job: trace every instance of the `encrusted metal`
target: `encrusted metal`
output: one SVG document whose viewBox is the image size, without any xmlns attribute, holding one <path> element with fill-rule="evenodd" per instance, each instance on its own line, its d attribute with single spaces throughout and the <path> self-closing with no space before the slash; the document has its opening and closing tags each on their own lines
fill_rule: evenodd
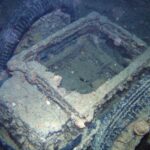
<svg viewBox="0 0 150 150">
<path fill-rule="evenodd" d="M 150 62 L 150 48 L 144 42 L 121 27 L 113 23 L 105 17 L 95 12 L 93 12 L 86 17 L 78 20 L 70 24 L 38 43 L 14 56 L 8 63 L 8 68 L 12 75 L 3 85 L 0 90 L 0 105 L 1 111 L 0 118 L 0 122 L 7 122 L 3 125 L 9 132 L 17 144 L 23 149 L 55 149 L 70 150 L 76 147 L 76 149 L 86 149 L 89 145 L 94 149 L 106 150 L 111 148 L 119 135 L 129 124 L 135 120 L 140 112 L 150 105 L 149 95 L 150 85 L 150 77 L 145 73 L 140 79 L 135 77 L 139 75 L 141 71 L 149 70 L 148 65 Z M 118 91 L 122 92 L 121 99 L 119 97 L 114 99 L 114 95 L 118 95 Z M 13 130 L 14 127 L 20 131 Z M 19 45 L 24 45 L 24 41 Z M 18 125 L 18 119 L 21 125 Z M 19 91 L 16 93 L 13 91 Z"/>
</svg>

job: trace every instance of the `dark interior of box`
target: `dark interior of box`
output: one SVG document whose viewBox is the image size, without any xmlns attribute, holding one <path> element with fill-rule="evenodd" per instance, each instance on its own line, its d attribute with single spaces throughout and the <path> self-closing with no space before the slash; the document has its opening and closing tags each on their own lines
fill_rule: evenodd
<svg viewBox="0 0 150 150">
<path fill-rule="evenodd" d="M 91 34 L 86 34 L 79 37 L 75 39 L 68 43 L 64 41 L 60 42 L 55 45 L 44 50 L 37 55 L 37 61 L 47 67 L 47 70 L 53 72 L 53 73 L 62 77 L 62 81 L 60 86 L 64 88 L 68 91 L 76 91 L 83 94 L 91 92 L 95 90 L 107 80 L 110 79 L 121 71 L 128 66 L 131 61 L 133 60 L 131 55 L 127 53 L 126 49 L 121 46 L 115 46 L 112 40 L 102 33 L 97 34 L 93 34 L 89 33 Z"/>
</svg>

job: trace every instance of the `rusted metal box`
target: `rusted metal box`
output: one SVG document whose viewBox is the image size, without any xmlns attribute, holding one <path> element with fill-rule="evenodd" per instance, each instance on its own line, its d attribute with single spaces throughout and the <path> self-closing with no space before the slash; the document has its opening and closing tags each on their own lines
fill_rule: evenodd
<svg viewBox="0 0 150 150">
<path fill-rule="evenodd" d="M 94 116 L 96 109 L 109 100 L 112 95 L 116 92 L 118 88 L 122 88 L 123 83 L 128 80 L 150 60 L 150 51 L 145 43 L 119 26 L 113 23 L 103 16 L 95 12 L 93 12 L 86 17 L 82 18 L 60 30 L 28 49 L 16 55 L 9 61 L 8 66 L 9 70 L 11 71 L 13 76 L 4 84 L 0 90 L 0 96 L 3 100 L 2 102 L 6 101 L 9 108 L 11 104 L 16 106 L 10 108 L 13 110 L 13 114 L 20 118 L 24 125 L 26 124 L 29 131 L 30 127 L 34 131 L 27 134 L 32 135 L 36 135 L 40 142 L 35 144 L 26 137 L 27 141 L 34 147 L 38 147 L 42 143 L 48 143 L 52 145 L 54 137 L 62 142 L 65 137 L 62 137 L 65 125 L 70 121 L 78 128 L 86 128 L 86 123 L 91 122 Z M 13 91 L 17 91 L 18 94 L 10 98 Z M 9 95 L 4 91 L 8 88 Z M 13 89 L 8 86 L 12 84 L 14 88 Z"/>
</svg>

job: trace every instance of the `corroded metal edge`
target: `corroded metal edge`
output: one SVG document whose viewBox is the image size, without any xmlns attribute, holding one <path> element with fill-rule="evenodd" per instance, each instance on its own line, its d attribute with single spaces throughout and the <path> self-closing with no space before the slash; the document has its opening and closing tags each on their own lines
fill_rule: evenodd
<svg viewBox="0 0 150 150">
<path fill-rule="evenodd" d="M 36 61 L 34 59 L 38 53 L 42 51 L 45 48 L 50 47 L 73 35 L 80 36 L 94 29 L 107 35 L 110 39 L 115 40 L 115 38 L 121 38 L 121 46 L 125 47 L 126 51 L 130 51 L 132 48 L 133 56 L 142 52 L 146 49 L 147 45 L 145 43 L 122 28 L 111 22 L 106 18 L 102 16 L 97 13 L 91 13 L 90 15 L 77 21 L 63 29 L 59 31 L 25 51 L 15 56 L 10 60 L 8 64 L 8 68 L 13 72 L 17 71 L 21 71 L 29 80 L 34 82 L 36 79 L 39 80 L 39 77 L 48 84 L 48 88 L 45 88 L 45 92 L 47 89 L 51 90 L 51 81 L 48 76 L 51 76 L 51 73 L 46 71 L 46 67 L 43 66 Z M 76 118 L 80 122 L 81 117 L 83 122 L 87 122 L 92 120 L 94 112 L 97 106 L 101 105 L 109 99 L 104 99 L 107 95 L 115 93 L 117 87 L 121 85 L 130 77 L 147 63 L 150 59 L 150 47 L 144 53 L 137 58 L 126 68 L 112 79 L 106 82 L 101 86 L 94 92 L 87 94 L 82 95 L 78 93 L 73 92 L 65 97 L 66 101 L 71 104 L 64 105 L 68 107 L 63 107 L 65 109 L 71 114 L 71 117 Z M 81 98 L 81 102 L 80 105 L 74 106 L 69 101 L 70 98 Z M 62 102 L 58 99 L 57 103 L 62 106 Z M 56 93 L 57 89 L 54 85 L 53 87 Z M 42 82 L 38 82 L 39 85 L 42 85 Z M 34 68 L 29 66 L 33 66 L 34 64 Z M 72 107 L 70 110 L 70 105 Z M 89 104 L 86 103 L 89 102 Z"/>
<path fill-rule="evenodd" d="M 99 13 L 93 12 L 86 17 L 80 19 L 65 27 L 52 35 L 41 41 L 37 43 L 37 44 L 26 50 L 22 53 L 15 56 L 9 61 L 8 65 L 9 69 L 10 69 L 14 70 L 16 66 L 11 64 L 15 58 L 17 62 L 16 63 L 20 61 L 26 61 L 24 62 L 31 60 L 36 57 L 37 53 L 41 52 L 44 49 L 55 45 L 66 39 L 67 37 L 71 37 L 76 34 L 76 38 L 88 32 L 92 32 L 94 35 L 96 30 L 96 32 L 101 32 L 105 34 L 111 39 L 114 41 L 116 38 L 120 38 L 121 40 L 120 46 L 123 46 L 126 50 L 131 52 L 130 50 L 135 53 L 139 53 L 140 51 L 144 51 L 147 46 L 147 44 L 143 41 L 116 24 L 109 21 L 106 17 L 102 16 Z"/>
</svg>

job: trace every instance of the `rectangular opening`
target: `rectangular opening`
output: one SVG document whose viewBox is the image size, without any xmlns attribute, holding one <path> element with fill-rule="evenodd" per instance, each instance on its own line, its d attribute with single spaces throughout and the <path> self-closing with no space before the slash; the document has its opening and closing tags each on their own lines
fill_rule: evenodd
<svg viewBox="0 0 150 150">
<path fill-rule="evenodd" d="M 100 86 L 106 81 L 110 79 L 117 74 L 122 71 L 125 67 L 129 65 L 133 58 L 132 55 L 128 54 L 125 49 L 121 46 L 115 46 L 112 40 L 108 38 L 105 34 L 98 32 L 100 33 L 92 34 L 91 33 L 82 35 L 77 38 L 70 39 L 69 42 L 63 41 L 54 46 L 48 47 L 40 52 L 37 56 L 36 59 L 38 62 L 47 67 L 47 70 L 53 73 L 62 77 L 62 81 L 60 87 L 64 88 L 68 91 L 76 91 L 82 94 L 90 93 L 96 89 Z"/>
</svg>

